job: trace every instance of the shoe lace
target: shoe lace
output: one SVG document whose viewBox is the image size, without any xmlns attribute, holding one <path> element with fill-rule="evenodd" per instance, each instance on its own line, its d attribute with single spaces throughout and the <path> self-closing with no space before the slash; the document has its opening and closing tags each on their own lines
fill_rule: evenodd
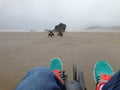
<svg viewBox="0 0 120 90">
<path fill-rule="evenodd" d="M 105 74 L 101 74 L 101 76 L 98 76 L 97 79 L 97 85 L 96 90 L 99 90 L 100 86 L 108 82 L 112 77 L 112 76 Z"/>
<path fill-rule="evenodd" d="M 106 74 L 102 74 L 100 80 L 100 82 L 108 82 L 111 78 L 112 76 Z"/>
<path fill-rule="evenodd" d="M 65 79 L 64 72 L 65 71 L 53 70 L 52 71 L 59 80 L 64 84 Z"/>
</svg>

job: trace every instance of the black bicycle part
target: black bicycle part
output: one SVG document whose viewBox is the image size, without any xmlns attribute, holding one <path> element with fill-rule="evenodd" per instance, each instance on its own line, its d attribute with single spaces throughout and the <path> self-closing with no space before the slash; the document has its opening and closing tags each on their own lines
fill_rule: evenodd
<svg viewBox="0 0 120 90">
<path fill-rule="evenodd" d="M 84 76 L 82 71 L 79 71 L 78 74 L 78 81 L 82 88 L 82 90 L 86 90 L 84 80 Z"/>
<path fill-rule="evenodd" d="M 77 81 L 77 69 L 75 64 L 73 64 L 73 80 Z"/>
</svg>

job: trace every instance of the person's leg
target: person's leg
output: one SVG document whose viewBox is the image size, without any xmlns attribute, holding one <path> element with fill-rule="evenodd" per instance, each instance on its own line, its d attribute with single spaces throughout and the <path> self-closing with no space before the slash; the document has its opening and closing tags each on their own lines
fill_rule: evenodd
<svg viewBox="0 0 120 90">
<path fill-rule="evenodd" d="M 117 73 L 112 76 L 112 78 L 107 82 L 109 83 L 107 83 L 103 86 L 102 90 L 120 90 L 120 71 L 117 72 Z"/>
<path fill-rule="evenodd" d="M 50 63 L 50 69 L 43 67 L 38 67 L 31 69 L 21 81 L 18 85 L 17 84 L 16 90 L 62 90 L 63 86 L 64 88 L 64 83 L 62 79 L 64 78 L 60 76 L 62 76 L 63 75 L 59 72 L 62 71 L 63 67 L 62 60 L 61 62 L 60 58 L 53 58 Z"/>
<path fill-rule="evenodd" d="M 17 84 L 16 90 L 61 90 L 63 86 L 63 85 L 59 79 L 55 76 L 53 72 L 47 68 L 41 67 L 37 67 L 35 68 L 30 70 L 18 85 Z"/>
<path fill-rule="evenodd" d="M 96 85 L 96 90 L 101 90 L 101 87 L 105 87 L 103 86 L 110 80 L 114 73 L 112 68 L 106 61 L 102 60 L 98 61 L 95 65 L 94 70 L 94 77 Z M 107 90 L 107 89 L 106 88 L 106 90 Z"/>
</svg>

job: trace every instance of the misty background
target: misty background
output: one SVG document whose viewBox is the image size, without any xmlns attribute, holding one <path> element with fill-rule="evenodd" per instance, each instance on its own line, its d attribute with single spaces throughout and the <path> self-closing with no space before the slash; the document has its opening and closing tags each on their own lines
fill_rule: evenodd
<svg viewBox="0 0 120 90">
<path fill-rule="evenodd" d="M 99 26 L 116 27 L 120 26 L 120 0 L 0 0 L 0 30 L 11 29 L 9 30 L 16 29 L 35 29 L 40 31 L 44 31 L 46 29 L 54 29 L 54 26 L 60 23 L 65 23 L 67 26 L 67 31 L 78 31 L 84 28 L 87 28 L 92 26 L 95 27 Z"/>
</svg>

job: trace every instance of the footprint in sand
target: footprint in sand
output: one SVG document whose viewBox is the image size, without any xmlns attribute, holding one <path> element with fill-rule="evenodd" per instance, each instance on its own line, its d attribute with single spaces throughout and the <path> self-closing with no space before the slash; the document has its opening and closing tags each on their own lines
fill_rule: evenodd
<svg viewBox="0 0 120 90">
<path fill-rule="evenodd" d="M 91 44 L 95 42 L 93 41 L 88 42 Z"/>
<path fill-rule="evenodd" d="M 9 57 L 8 60 L 13 60 L 13 58 L 11 57 Z"/>
<path fill-rule="evenodd" d="M 11 51 L 8 51 L 8 53 L 11 53 Z"/>
<path fill-rule="evenodd" d="M 38 61 L 41 61 L 39 58 Z"/>
</svg>

